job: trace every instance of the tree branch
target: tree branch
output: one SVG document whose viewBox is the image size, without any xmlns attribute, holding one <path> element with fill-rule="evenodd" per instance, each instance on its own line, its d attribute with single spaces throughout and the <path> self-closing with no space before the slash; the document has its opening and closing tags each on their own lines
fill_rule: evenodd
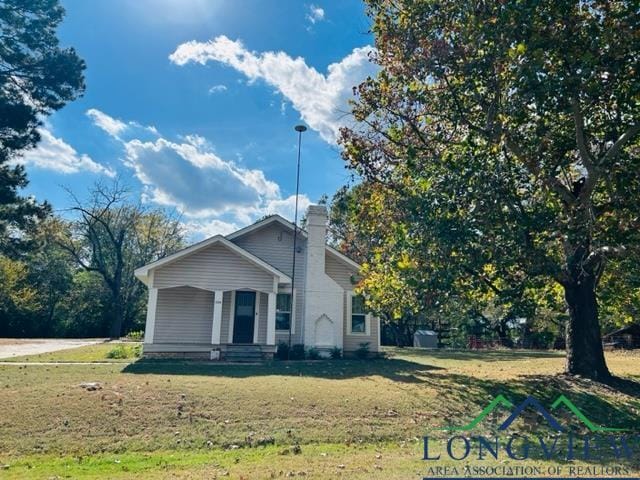
<svg viewBox="0 0 640 480">
<path fill-rule="evenodd" d="M 541 170 L 535 159 L 531 159 L 509 136 L 509 135 L 505 133 L 505 145 L 519 160 L 525 164 L 529 171 L 542 180 L 549 189 L 554 192 L 568 205 L 575 203 L 575 198 L 569 189 L 564 185 L 554 176 L 543 175 Z"/>
<path fill-rule="evenodd" d="M 625 256 L 631 252 L 624 244 L 619 246 L 606 246 L 600 247 L 592 251 L 587 257 L 583 265 L 585 269 L 596 266 L 600 261 L 604 259 L 613 257 L 620 258 Z"/>
<path fill-rule="evenodd" d="M 576 141 L 582 162 L 590 177 L 595 173 L 594 159 L 588 147 L 584 130 L 584 119 L 577 99 L 573 98 L 571 101 L 576 134 Z"/>
<path fill-rule="evenodd" d="M 598 166 L 602 166 L 617 155 L 619 152 L 625 145 L 628 142 L 640 132 L 640 123 L 636 123 L 627 129 L 618 139 L 608 150 L 603 156 L 601 160 L 598 162 Z"/>
</svg>

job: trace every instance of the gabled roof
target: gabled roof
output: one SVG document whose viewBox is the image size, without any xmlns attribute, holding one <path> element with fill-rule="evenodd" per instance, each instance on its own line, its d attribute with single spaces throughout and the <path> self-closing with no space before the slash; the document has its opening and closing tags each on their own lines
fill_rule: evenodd
<svg viewBox="0 0 640 480">
<path fill-rule="evenodd" d="M 253 254 L 235 244 L 221 235 L 216 235 L 165 257 L 135 270 L 134 275 L 144 283 L 147 284 L 149 274 L 152 270 L 172 263 L 180 259 L 191 255 L 205 248 L 218 243 L 235 252 L 260 268 L 272 274 L 277 277 L 280 283 L 291 283 L 290 277 Z"/>
<path fill-rule="evenodd" d="M 227 239 L 232 240 L 240 237 L 265 227 L 273 223 L 278 223 L 293 232 L 294 228 L 294 224 L 277 214 L 274 214 L 246 227 L 243 228 L 226 236 Z M 326 244 L 326 251 L 340 261 L 355 269 L 359 270 L 361 267 L 358 263 L 334 248 Z M 303 238 L 307 238 L 307 233 L 304 229 L 298 228 L 298 231 Z"/>
<path fill-rule="evenodd" d="M 279 215 L 275 214 L 267 217 L 232 233 L 226 236 L 227 239 L 232 240 L 245 235 L 274 223 L 280 223 L 284 227 L 292 231 L 294 230 L 294 224 Z M 299 227 L 298 229 L 299 234 L 305 238 L 307 237 L 307 232 Z"/>
</svg>

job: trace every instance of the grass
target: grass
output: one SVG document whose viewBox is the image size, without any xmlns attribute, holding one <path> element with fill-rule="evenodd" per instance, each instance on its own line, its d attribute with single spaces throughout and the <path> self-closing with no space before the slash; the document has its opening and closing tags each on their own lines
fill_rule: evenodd
<svg viewBox="0 0 640 480">
<path fill-rule="evenodd" d="M 10 465 L 0 472 L 0 478 L 100 478 L 218 478 L 226 473 L 232 478 L 274 478 L 304 474 L 305 478 L 416 478 L 427 473 L 427 463 L 421 460 L 420 437 L 444 435 L 438 427 L 467 423 L 499 392 L 516 402 L 532 393 L 546 405 L 560 393 L 567 395 L 592 421 L 600 425 L 640 429 L 640 387 L 640 355 L 608 352 L 607 359 L 612 371 L 627 380 L 608 386 L 559 375 L 565 358 L 558 352 L 434 352 L 412 349 L 390 349 L 390 359 L 365 361 L 279 362 L 262 365 L 220 365 L 203 363 L 144 361 L 124 364 L 46 365 L 1 365 L 0 372 L 0 465 Z M 59 352 L 57 359 L 87 358 L 92 361 L 105 356 L 104 344 Z M 527 432 L 537 425 L 537 419 L 526 418 L 517 428 Z M 84 382 L 99 382 L 102 388 L 93 392 L 79 386 Z M 500 418 L 487 418 L 481 427 L 488 431 Z M 633 474 L 639 473 L 637 462 L 628 466 Z M 546 465 L 540 460 L 530 460 L 529 464 Z"/>
<path fill-rule="evenodd" d="M 123 362 L 128 363 L 138 358 L 141 347 L 140 343 L 129 342 L 120 344 L 106 343 L 85 346 L 52 352 L 39 354 L 11 357 L 6 359 L 2 359 L 3 362 L 17 362 L 21 363 L 26 362 L 33 363 L 44 362 L 67 363 L 114 362 Z"/>
</svg>

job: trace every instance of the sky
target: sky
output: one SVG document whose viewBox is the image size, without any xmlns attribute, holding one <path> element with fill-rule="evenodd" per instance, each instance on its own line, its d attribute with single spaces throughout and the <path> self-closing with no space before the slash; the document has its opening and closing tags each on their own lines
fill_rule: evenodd
<svg viewBox="0 0 640 480">
<path fill-rule="evenodd" d="M 348 102 L 355 86 L 377 70 L 369 60 L 373 42 L 363 4 L 359 0 L 311 1 L 285 0 L 61 0 L 67 14 L 58 31 L 62 46 L 73 46 L 86 63 L 86 93 L 46 119 L 38 146 L 23 157 L 31 183 L 25 192 L 48 202 L 62 215 L 71 202 L 66 188 L 82 199 L 96 181 L 122 180 L 131 188 L 133 201 L 138 199 L 151 208 L 163 208 L 180 216 L 190 239 L 197 240 L 216 234 L 227 234 L 268 214 L 278 213 L 293 220 L 297 142 L 296 124 L 303 123 L 310 129 L 303 134 L 300 211 L 326 194 L 330 196 L 351 179 L 336 142 L 338 129 L 350 122 Z"/>
</svg>

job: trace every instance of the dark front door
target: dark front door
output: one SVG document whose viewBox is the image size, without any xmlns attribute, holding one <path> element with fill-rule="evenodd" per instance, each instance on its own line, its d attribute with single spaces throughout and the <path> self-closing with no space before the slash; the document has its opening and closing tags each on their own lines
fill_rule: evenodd
<svg viewBox="0 0 640 480">
<path fill-rule="evenodd" d="M 233 333 L 233 343 L 253 343 L 254 333 L 255 309 L 255 301 L 256 297 L 255 292 L 243 291 L 237 291 L 235 298 L 235 309 Z"/>
</svg>

